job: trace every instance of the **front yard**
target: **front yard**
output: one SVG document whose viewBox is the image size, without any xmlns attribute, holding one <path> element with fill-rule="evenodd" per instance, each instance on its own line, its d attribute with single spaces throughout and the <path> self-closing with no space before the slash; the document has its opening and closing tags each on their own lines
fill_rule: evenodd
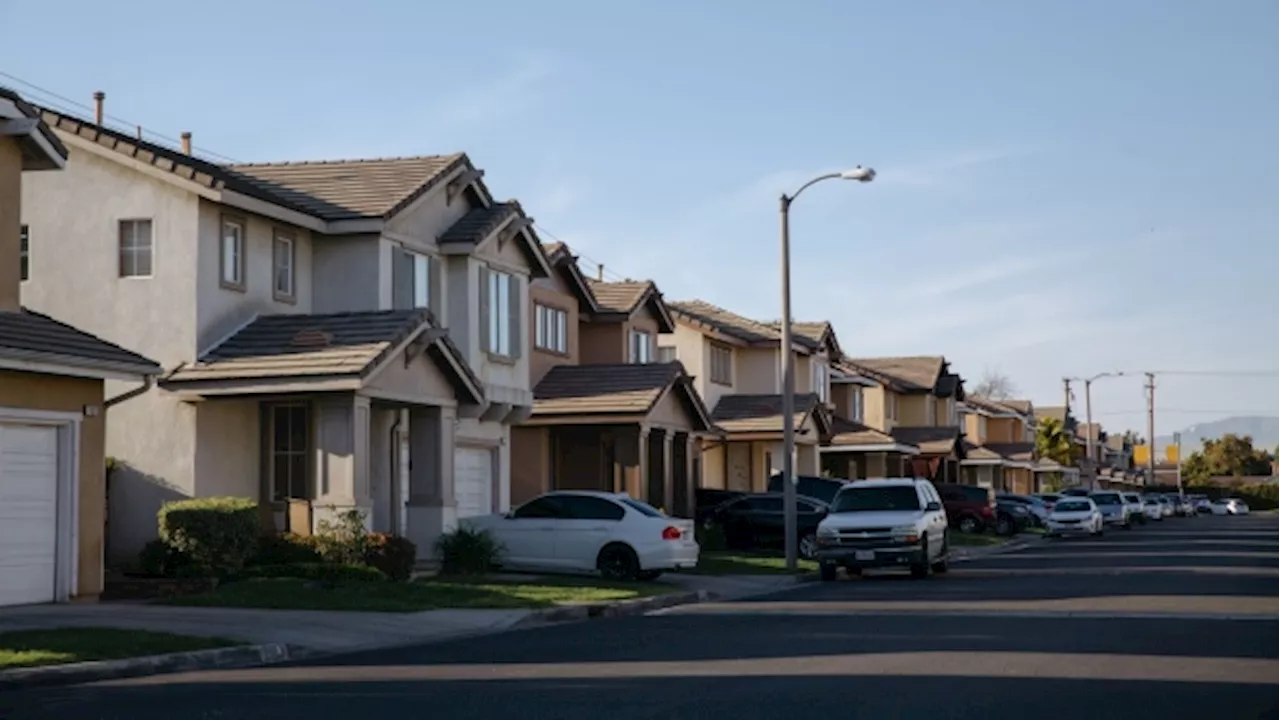
<svg viewBox="0 0 1280 720">
<path fill-rule="evenodd" d="M 293 578 L 262 578 L 229 583 L 211 592 L 174 598 L 168 604 L 185 606 L 389 612 L 414 612 L 439 609 L 534 609 L 565 605 L 622 601 L 679 591 L 678 587 L 653 583 L 613 583 L 595 578 L 537 576 L 525 579 L 493 578 L 433 578 L 404 583 L 386 582 L 347 582 L 323 583 Z"/>
<path fill-rule="evenodd" d="M 245 643 L 219 638 L 196 637 L 138 630 L 90 627 L 26 630 L 0 633 L 0 670 L 53 665 L 91 661 L 111 660 L 237 646 Z"/>
<path fill-rule="evenodd" d="M 949 534 L 948 539 L 951 546 L 958 547 L 979 547 L 997 545 L 1001 544 L 1011 539 L 1011 538 L 990 533 L 983 533 L 979 534 L 954 531 Z"/>
<path fill-rule="evenodd" d="M 774 575 L 813 572 L 817 570 L 817 563 L 811 560 L 799 559 L 796 571 L 786 569 L 785 558 L 778 554 L 723 551 L 703 551 L 700 555 L 696 568 L 680 571 L 683 573 L 705 575 Z"/>
</svg>

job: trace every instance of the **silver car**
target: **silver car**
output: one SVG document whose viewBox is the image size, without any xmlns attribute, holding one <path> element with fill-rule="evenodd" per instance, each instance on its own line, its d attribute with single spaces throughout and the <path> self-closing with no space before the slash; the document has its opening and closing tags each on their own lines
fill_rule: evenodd
<svg viewBox="0 0 1280 720">
<path fill-rule="evenodd" d="M 1147 521 L 1147 514 L 1144 510 L 1144 505 L 1141 496 L 1135 493 L 1122 493 L 1122 496 L 1128 509 L 1130 520 L 1135 521 L 1139 524 L 1145 524 Z"/>
<path fill-rule="evenodd" d="M 1109 526 L 1119 526 L 1125 529 L 1132 529 L 1129 506 L 1120 493 L 1115 491 L 1095 491 L 1088 496 L 1098 508 L 1102 515 L 1104 523 Z"/>
</svg>

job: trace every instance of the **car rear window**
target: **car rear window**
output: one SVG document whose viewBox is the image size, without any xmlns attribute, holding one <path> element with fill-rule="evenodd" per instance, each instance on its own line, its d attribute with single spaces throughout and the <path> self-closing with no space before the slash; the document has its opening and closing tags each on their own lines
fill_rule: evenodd
<svg viewBox="0 0 1280 720">
<path fill-rule="evenodd" d="M 649 517 L 662 517 L 663 513 L 646 503 L 630 498 L 623 497 L 618 500 L 625 505 Z"/>
<path fill-rule="evenodd" d="M 1088 502 L 1077 500 L 1063 500 L 1055 505 L 1055 511 L 1070 512 L 1077 512 L 1088 511 L 1090 508 Z"/>
<path fill-rule="evenodd" d="M 903 485 L 899 486 L 865 487 L 853 486 L 841 490 L 833 501 L 832 513 L 883 511 L 921 510 L 919 497 L 915 486 Z"/>
<path fill-rule="evenodd" d="M 1090 496 L 1097 504 L 1115 505 L 1113 504 L 1124 504 L 1119 493 L 1095 493 Z"/>
</svg>

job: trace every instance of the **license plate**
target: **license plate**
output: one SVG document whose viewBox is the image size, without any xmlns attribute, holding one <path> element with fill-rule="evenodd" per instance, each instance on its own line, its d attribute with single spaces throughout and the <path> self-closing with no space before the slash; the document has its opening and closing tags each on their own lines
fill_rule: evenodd
<svg viewBox="0 0 1280 720">
<path fill-rule="evenodd" d="M 855 551 L 855 559 L 859 561 L 871 561 L 875 559 L 875 555 L 874 551 Z"/>
</svg>

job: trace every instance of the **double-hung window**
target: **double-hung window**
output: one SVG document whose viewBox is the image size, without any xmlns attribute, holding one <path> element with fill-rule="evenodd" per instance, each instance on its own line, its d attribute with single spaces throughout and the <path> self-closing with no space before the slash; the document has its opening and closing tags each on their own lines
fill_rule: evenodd
<svg viewBox="0 0 1280 720">
<path fill-rule="evenodd" d="M 277 301 L 294 302 L 296 298 L 296 246 L 294 236 L 278 229 L 274 234 L 273 249 L 273 296 Z"/>
<path fill-rule="evenodd" d="M 123 278 L 130 277 L 151 277 L 153 268 L 153 225 L 151 219 L 126 219 L 119 222 L 119 276 Z"/>
<path fill-rule="evenodd" d="M 20 226 L 19 267 L 20 265 L 20 280 L 24 281 L 29 279 L 30 275 L 30 238 L 29 227 L 25 224 Z"/>
<path fill-rule="evenodd" d="M 711 343 L 709 353 L 710 366 L 709 371 L 711 382 L 722 385 L 733 385 L 733 353 L 732 348 L 718 343 Z"/>
<path fill-rule="evenodd" d="M 823 361 L 815 357 L 812 360 L 812 374 L 813 392 L 817 394 L 820 401 L 824 403 L 828 401 L 829 397 L 829 386 L 828 365 Z"/>
<path fill-rule="evenodd" d="M 851 395 L 852 404 L 851 413 L 851 420 L 860 423 L 864 422 L 864 392 L 862 387 L 856 386 L 852 386 Z"/>
<path fill-rule="evenodd" d="M 309 470 L 309 461 L 311 442 L 311 426 L 310 407 L 305 404 L 282 404 L 270 406 L 269 414 L 270 430 L 270 465 L 272 498 L 277 501 L 293 499 L 312 499 Z"/>
<path fill-rule="evenodd" d="M 221 221 L 220 252 L 220 283 L 222 287 L 237 290 L 245 290 L 245 223 L 242 218 L 231 216 L 224 216 Z"/>
<path fill-rule="evenodd" d="M 518 358 L 521 354 L 520 314 L 522 309 L 519 279 L 512 274 L 485 267 L 480 270 L 480 313 L 482 348 L 489 355 L 510 359 Z"/>
<path fill-rule="evenodd" d="M 637 364 L 650 363 L 654 361 L 654 345 L 653 334 L 644 331 L 632 330 L 630 334 L 630 362 Z"/>
<path fill-rule="evenodd" d="M 562 354 L 567 354 L 568 350 L 567 324 L 567 314 L 565 310 L 553 307 L 541 305 L 536 305 L 536 317 L 535 344 L 539 349 Z"/>
</svg>

